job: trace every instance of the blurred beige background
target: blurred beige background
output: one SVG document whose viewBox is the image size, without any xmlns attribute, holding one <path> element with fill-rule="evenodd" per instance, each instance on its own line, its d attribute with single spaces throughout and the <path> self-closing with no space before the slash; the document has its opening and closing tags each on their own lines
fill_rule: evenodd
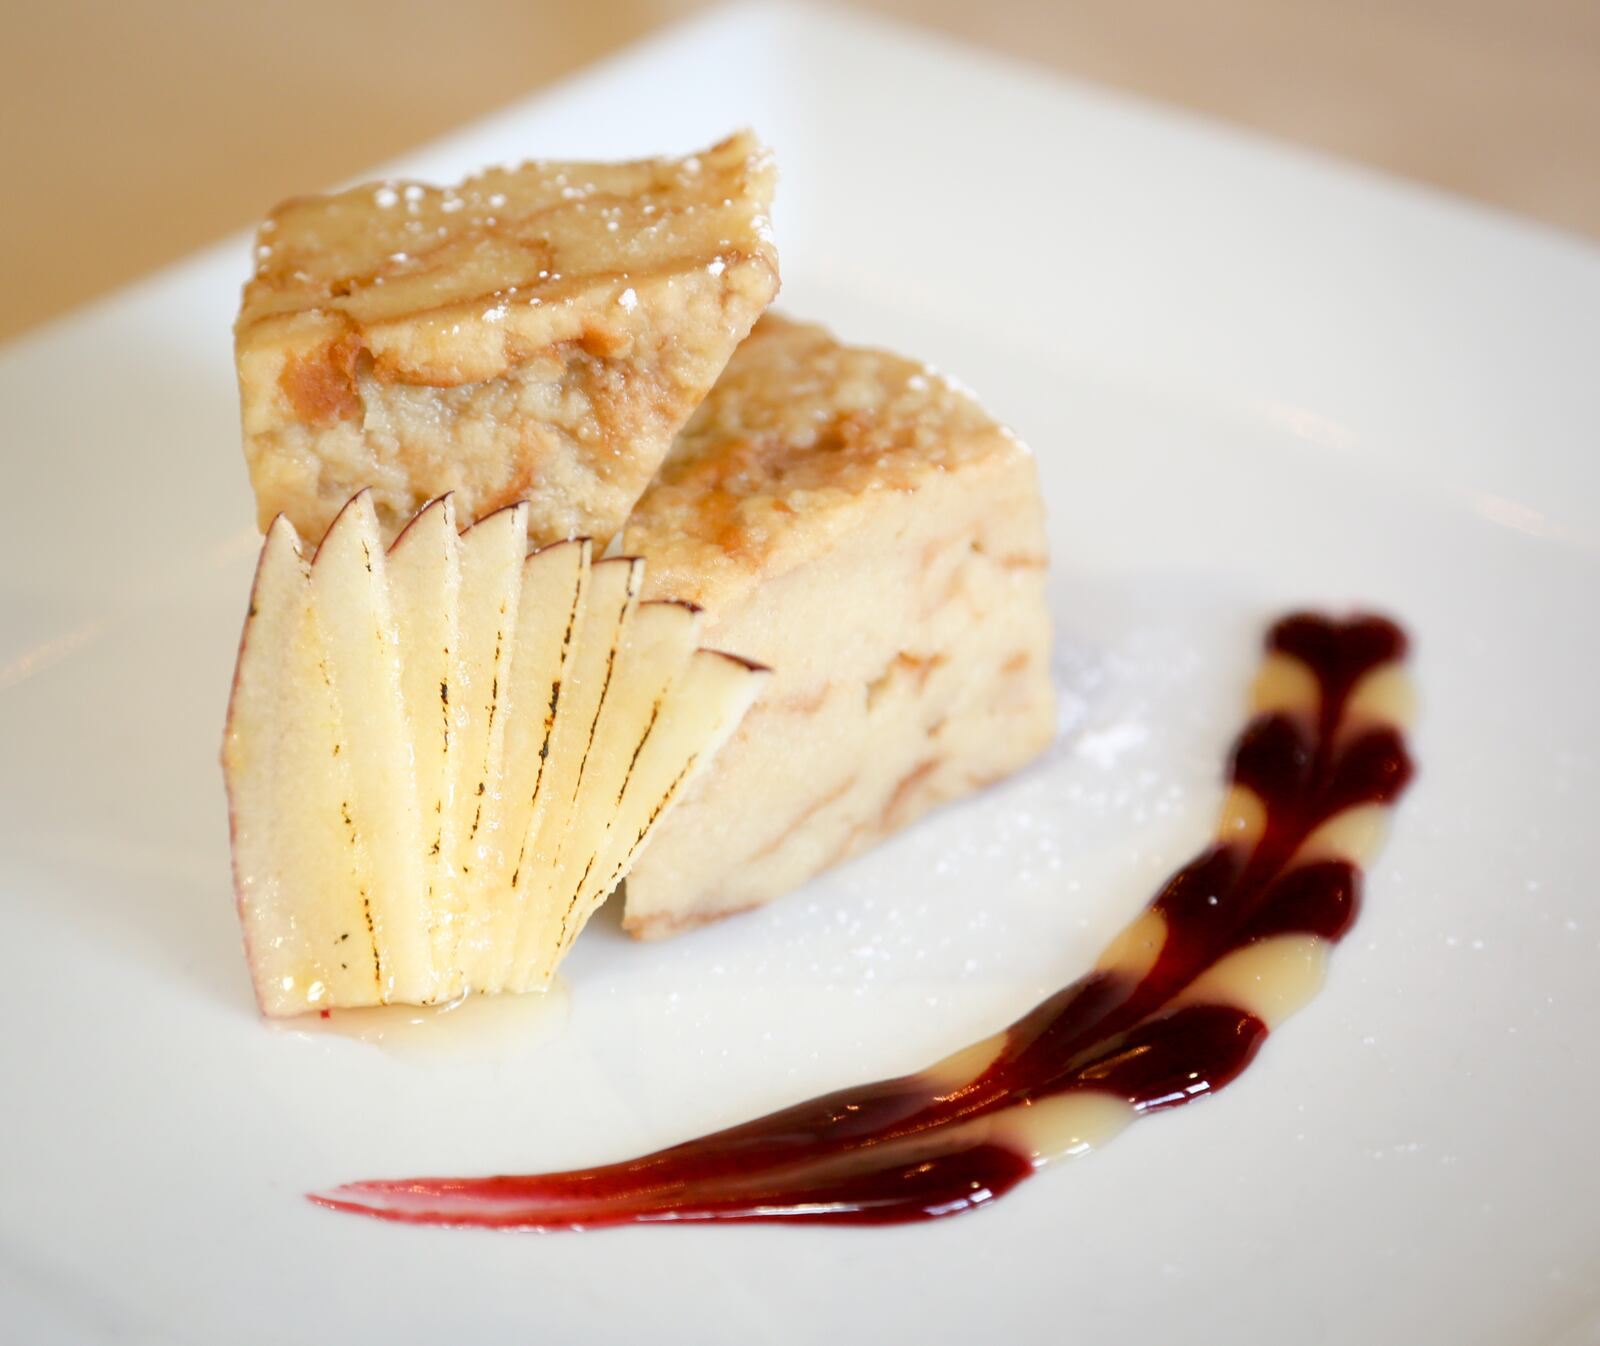
<svg viewBox="0 0 1600 1346">
<path fill-rule="evenodd" d="M 228 0 L 11 0 L 0 51 L 0 248 L 5 284 L 1 340 L 249 222 L 281 196 L 334 182 L 544 85 L 705 4 L 700 0 L 289 0 L 250 4 Z M 854 0 L 862 7 L 921 23 L 980 47 L 1176 105 L 1466 195 L 1581 234 L 1600 239 L 1600 0 L 902 0 Z"/>
</svg>

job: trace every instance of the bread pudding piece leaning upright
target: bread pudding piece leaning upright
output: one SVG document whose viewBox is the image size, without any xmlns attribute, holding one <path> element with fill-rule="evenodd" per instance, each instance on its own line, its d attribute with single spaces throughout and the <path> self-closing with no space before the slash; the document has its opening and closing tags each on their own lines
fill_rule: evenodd
<svg viewBox="0 0 1600 1346">
<path fill-rule="evenodd" d="M 923 366 L 886 353 L 841 345 L 820 328 L 768 317 L 757 326 L 687 427 L 627 524 L 623 547 L 648 559 L 652 587 L 705 605 L 704 639 L 772 665 L 776 672 L 736 735 L 656 834 L 627 880 L 625 925 L 636 936 L 661 936 L 766 902 L 928 812 L 1014 772 L 1049 745 L 1055 722 L 1045 595 L 1046 545 L 1035 463 L 1026 448 L 952 384 Z"/>
<path fill-rule="evenodd" d="M 543 162 L 488 171 L 446 190 L 398 180 L 285 202 L 260 226 L 256 263 L 235 328 L 244 446 L 263 530 L 281 512 L 311 541 L 321 538 L 346 499 L 369 488 L 387 542 L 425 502 L 451 491 L 463 525 L 524 500 L 535 542 L 587 535 L 601 545 L 617 531 L 677 434 L 778 288 L 777 259 L 767 220 L 776 175 L 768 152 L 743 132 L 696 156 L 612 164 Z"/>
</svg>

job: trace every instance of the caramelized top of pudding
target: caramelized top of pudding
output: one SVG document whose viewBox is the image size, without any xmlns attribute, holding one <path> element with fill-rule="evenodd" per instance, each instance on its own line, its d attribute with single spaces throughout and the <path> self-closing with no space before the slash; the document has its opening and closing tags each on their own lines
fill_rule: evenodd
<svg viewBox="0 0 1600 1346">
<path fill-rule="evenodd" d="M 555 315 L 576 303 L 597 307 L 581 338 L 605 356 L 612 327 L 625 327 L 642 284 L 691 273 L 729 288 L 747 284 L 776 289 L 777 262 L 768 220 L 776 173 L 771 156 L 750 132 L 740 132 L 699 155 L 612 163 L 540 161 L 484 172 L 446 189 L 405 181 L 377 182 L 331 195 L 294 198 L 275 208 L 258 231 L 256 271 L 246 286 L 235 332 L 241 341 L 309 314 L 358 335 L 380 379 L 445 387 L 491 378 L 570 331 Z"/>
<path fill-rule="evenodd" d="M 683 430 L 628 522 L 624 546 L 649 558 L 658 575 L 669 572 L 698 601 L 714 607 L 719 590 L 754 571 L 772 577 L 818 553 L 838 532 L 859 525 L 883 493 L 913 492 L 953 472 L 1009 467 L 1029 453 L 1010 431 L 993 420 L 966 390 L 928 366 L 876 349 L 840 345 L 824 328 L 768 314 L 760 320 Z"/>
</svg>

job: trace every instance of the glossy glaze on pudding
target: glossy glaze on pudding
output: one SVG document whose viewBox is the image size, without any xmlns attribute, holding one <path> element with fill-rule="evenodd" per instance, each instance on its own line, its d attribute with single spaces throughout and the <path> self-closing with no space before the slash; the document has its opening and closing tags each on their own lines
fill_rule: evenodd
<svg viewBox="0 0 1600 1346">
<path fill-rule="evenodd" d="M 601 545 L 615 534 L 670 445 L 778 288 L 778 264 L 768 222 L 775 177 L 771 156 L 743 132 L 698 155 L 612 164 L 540 162 L 482 173 L 448 189 L 395 180 L 283 203 L 263 223 L 235 331 L 245 451 L 263 530 L 281 512 L 311 541 L 321 538 L 346 499 L 369 488 L 387 542 L 427 501 L 452 491 L 463 525 L 517 501 L 527 501 L 530 538 L 539 543 L 586 535 Z"/>
</svg>

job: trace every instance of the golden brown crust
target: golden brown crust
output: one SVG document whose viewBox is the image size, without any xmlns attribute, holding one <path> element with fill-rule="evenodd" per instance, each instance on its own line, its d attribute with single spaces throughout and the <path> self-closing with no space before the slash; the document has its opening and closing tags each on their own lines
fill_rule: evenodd
<svg viewBox="0 0 1600 1346">
<path fill-rule="evenodd" d="M 428 499 L 453 490 L 464 521 L 525 497 L 536 542 L 583 533 L 603 540 L 614 534 L 676 434 L 778 288 L 777 259 L 767 220 L 775 176 L 771 158 L 753 137 L 743 132 L 699 155 L 619 164 L 538 163 L 487 172 L 449 189 L 395 181 L 286 202 L 260 228 L 256 272 L 246 286 L 235 330 L 245 447 L 263 524 L 282 511 L 309 537 L 320 537 L 344 498 L 367 486 L 390 534 Z"/>
<path fill-rule="evenodd" d="M 757 573 L 770 579 L 826 549 L 830 540 L 869 518 L 879 495 L 914 491 L 932 479 L 955 472 L 1005 470 L 1027 451 L 1007 429 L 993 421 L 963 389 L 930 367 L 883 351 L 839 344 L 825 329 L 769 314 L 761 319 L 689 422 L 628 522 L 627 545 L 650 556 L 654 575 L 714 608 L 720 595 L 739 592 Z M 1044 557 L 1030 553 L 1018 560 L 1043 567 Z"/>
<path fill-rule="evenodd" d="M 600 285 L 616 289 L 658 275 L 689 274 L 721 260 L 718 276 L 753 264 L 776 277 L 777 261 L 767 224 L 775 173 L 770 156 L 748 132 L 740 132 L 699 155 L 611 164 L 538 162 L 486 171 L 448 189 L 403 181 L 369 184 L 331 195 L 294 198 L 275 207 L 258 232 L 256 269 L 245 289 L 235 331 L 239 338 L 307 312 L 340 316 L 373 356 L 374 372 L 381 380 L 442 387 L 492 378 L 546 346 L 532 311 L 581 299 Z M 602 309 L 581 323 L 579 339 L 613 346 L 620 340 Z"/>
</svg>

